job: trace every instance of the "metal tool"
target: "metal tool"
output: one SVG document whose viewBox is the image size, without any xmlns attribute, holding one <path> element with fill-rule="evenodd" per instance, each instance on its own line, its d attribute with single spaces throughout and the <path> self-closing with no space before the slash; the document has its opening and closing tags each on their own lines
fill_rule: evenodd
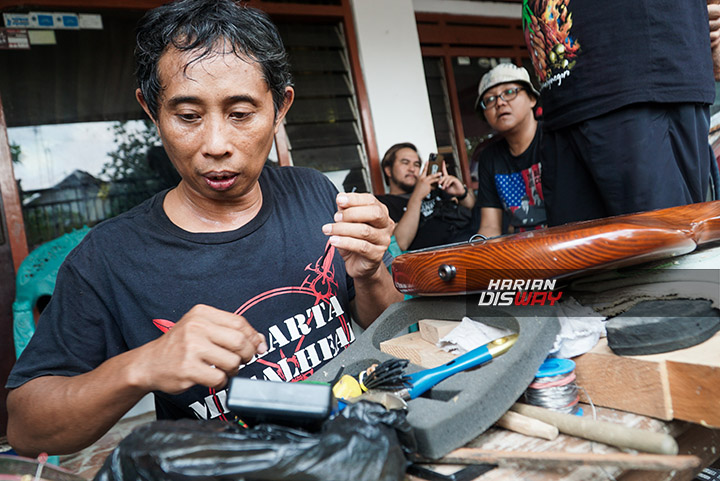
<svg viewBox="0 0 720 481">
<path fill-rule="evenodd" d="M 359 396 L 343 400 L 347 403 L 355 403 L 361 401 L 366 401 L 375 402 L 383 405 L 388 410 L 395 410 L 399 409 L 403 410 L 407 410 L 408 406 L 405 400 L 397 394 L 387 391 L 373 390 L 369 390 Z"/>
<path fill-rule="evenodd" d="M 442 381 L 456 373 L 482 365 L 505 353 L 514 345 L 518 338 L 518 334 L 513 334 L 495 340 L 472 350 L 443 365 L 411 374 L 404 379 L 408 387 L 395 392 L 404 400 L 415 399 Z"/>
</svg>

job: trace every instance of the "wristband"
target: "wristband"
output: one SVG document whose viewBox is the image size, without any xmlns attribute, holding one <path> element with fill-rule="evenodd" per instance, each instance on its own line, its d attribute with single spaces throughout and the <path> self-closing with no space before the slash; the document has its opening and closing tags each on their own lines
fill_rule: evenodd
<svg viewBox="0 0 720 481">
<path fill-rule="evenodd" d="M 461 195 L 456 197 L 457 200 L 460 201 L 464 200 L 467 197 L 468 193 L 468 189 L 466 185 L 464 185 L 465 189 L 464 193 Z"/>
</svg>

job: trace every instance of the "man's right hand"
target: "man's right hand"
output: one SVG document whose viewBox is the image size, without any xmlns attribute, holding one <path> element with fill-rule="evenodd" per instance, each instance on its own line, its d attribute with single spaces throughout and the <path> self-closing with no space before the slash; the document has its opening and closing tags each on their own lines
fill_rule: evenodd
<svg viewBox="0 0 720 481">
<path fill-rule="evenodd" d="M 268 349 L 264 337 L 253 328 L 244 317 L 204 305 L 196 305 L 191 309 L 167 332 L 157 339 L 138 348 L 133 369 L 138 385 L 149 391 L 159 390 L 171 394 L 178 394 L 195 385 L 202 385 L 217 389 L 224 387 L 230 378 L 236 375 L 241 365 L 247 363 L 256 355 L 264 354 Z"/>
<path fill-rule="evenodd" d="M 167 332 L 154 341 L 110 358 L 91 371 L 73 376 L 42 376 L 31 380 L 10 392 L 7 399 L 9 417 L 7 435 L 16 451 L 27 456 L 34 456 L 43 451 L 53 454 L 63 454 L 75 452 L 95 442 L 147 393 L 153 391 L 179 393 L 197 384 L 220 389 L 236 374 L 241 364 L 266 351 L 265 339 L 243 317 L 207 306 L 197 305 L 191 309 Z"/>
<path fill-rule="evenodd" d="M 442 177 L 442 172 L 438 172 L 434 174 L 427 175 L 428 162 L 426 163 L 421 172 L 414 187 L 411 198 L 414 197 L 418 199 L 423 199 L 436 187 Z"/>
</svg>

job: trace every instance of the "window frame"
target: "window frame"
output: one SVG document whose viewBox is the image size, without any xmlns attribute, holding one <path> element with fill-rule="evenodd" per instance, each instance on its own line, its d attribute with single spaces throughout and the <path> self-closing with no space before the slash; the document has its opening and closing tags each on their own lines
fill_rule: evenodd
<svg viewBox="0 0 720 481">
<path fill-rule="evenodd" d="M 488 17 L 435 13 L 415 12 L 422 58 L 440 58 L 445 77 L 447 90 L 446 94 L 450 104 L 455 153 L 456 157 L 459 161 L 463 179 L 467 185 L 477 190 L 477 182 L 471 182 L 469 155 L 465 146 L 465 136 L 452 61 L 458 57 L 501 57 L 510 58 L 517 65 L 522 65 L 523 59 L 530 59 L 525 45 L 521 18 Z"/>
</svg>

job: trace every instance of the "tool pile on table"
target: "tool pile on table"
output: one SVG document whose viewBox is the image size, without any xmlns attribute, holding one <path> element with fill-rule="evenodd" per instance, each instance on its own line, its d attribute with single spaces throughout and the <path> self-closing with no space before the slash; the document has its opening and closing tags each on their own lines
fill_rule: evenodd
<svg viewBox="0 0 720 481">
<path fill-rule="evenodd" d="M 604 339 L 595 349 L 577 359 L 577 383 L 586 390 L 582 400 L 635 413 L 648 414 L 667 420 L 683 419 L 718 427 L 720 351 L 715 333 L 720 325 L 718 294 L 720 281 L 686 271 L 667 274 L 668 258 L 711 251 L 720 239 L 720 202 L 712 202 L 574 224 L 533 232 L 409 253 L 396 258 L 392 268 L 396 286 L 404 293 L 430 297 L 413 299 L 385 313 L 360 339 L 356 347 L 324 368 L 315 378 L 329 378 L 340 364 L 365 369 L 369 363 L 381 363 L 386 359 L 378 350 L 429 368 L 454 362 L 447 352 L 423 350 L 423 331 L 402 336 L 404 327 L 421 319 L 459 320 L 465 316 L 519 333 L 518 343 L 507 353 L 484 367 L 452 376 L 422 396 L 410 401 L 408 419 L 418 434 L 418 451 L 424 458 L 461 461 L 464 456 L 479 461 L 501 463 L 512 461 L 573 463 L 569 453 L 481 453 L 477 448 L 459 448 L 496 422 L 513 427 L 508 411 L 540 416 L 562 432 L 616 446 L 655 454 L 642 455 L 617 453 L 612 458 L 577 454 L 574 461 L 642 469 L 684 470 L 699 466 L 699 457 L 677 456 L 678 445 L 670 434 L 638 430 L 571 415 L 546 414 L 547 410 L 514 403 L 533 379 L 510 360 L 517 349 L 535 354 L 524 358 L 526 368 L 536 371 L 549 351 L 558 328 L 552 309 L 518 309 L 517 301 L 508 307 L 484 306 L 479 310 L 471 294 L 496 289 L 500 279 L 559 279 L 565 287 L 586 277 L 618 272 L 607 284 L 618 289 L 604 293 L 613 319 L 610 339 L 620 354 L 647 354 L 634 348 L 676 350 L 660 359 L 624 357 L 610 351 Z M 642 264 L 655 271 L 639 281 L 622 268 Z M 634 285 L 654 277 L 660 288 Z M 709 277 L 718 277 L 719 269 L 713 270 Z M 590 293 L 602 301 L 602 293 Z M 503 406 L 502 413 L 490 406 Z M 712 301 L 701 306 L 701 299 Z"/>
</svg>

